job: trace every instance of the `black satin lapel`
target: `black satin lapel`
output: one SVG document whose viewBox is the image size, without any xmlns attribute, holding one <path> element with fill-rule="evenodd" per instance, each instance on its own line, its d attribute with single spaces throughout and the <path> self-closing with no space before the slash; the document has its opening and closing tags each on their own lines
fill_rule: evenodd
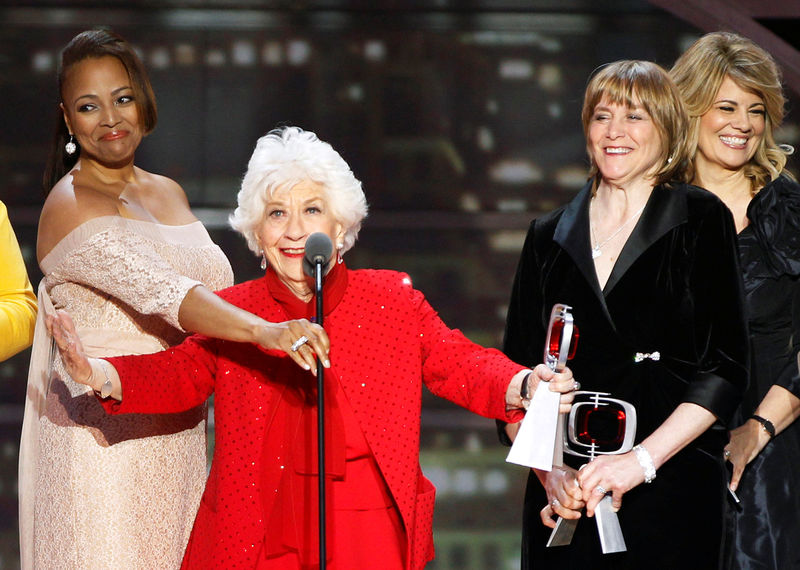
<svg viewBox="0 0 800 570">
<path fill-rule="evenodd" d="M 641 216 L 624 246 L 603 290 L 606 296 L 622 278 L 638 257 L 659 239 L 672 229 L 687 220 L 688 212 L 685 194 L 660 185 L 654 188 Z"/>
<path fill-rule="evenodd" d="M 591 245 L 589 219 L 589 205 L 591 198 L 591 181 L 579 193 L 565 208 L 564 212 L 560 218 L 554 233 L 553 240 L 560 245 L 573 261 L 582 274 L 587 284 L 599 301 L 608 320 L 613 323 L 605 302 L 605 298 L 600 288 L 595 268 L 594 261 L 591 256 Z"/>
</svg>

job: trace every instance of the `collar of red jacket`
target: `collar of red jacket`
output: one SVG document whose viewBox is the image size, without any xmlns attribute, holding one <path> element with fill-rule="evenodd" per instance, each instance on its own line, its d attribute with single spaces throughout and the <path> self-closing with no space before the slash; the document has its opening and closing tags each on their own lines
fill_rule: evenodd
<svg viewBox="0 0 800 570">
<path fill-rule="evenodd" d="M 284 309 L 288 317 L 294 319 L 304 318 L 314 321 L 316 314 L 315 296 L 308 303 L 296 296 L 281 280 L 273 268 L 269 267 L 265 273 L 265 277 L 270 294 Z M 323 280 L 323 307 L 325 317 L 332 312 L 344 296 L 348 280 L 347 269 L 345 263 L 335 263 Z"/>
</svg>

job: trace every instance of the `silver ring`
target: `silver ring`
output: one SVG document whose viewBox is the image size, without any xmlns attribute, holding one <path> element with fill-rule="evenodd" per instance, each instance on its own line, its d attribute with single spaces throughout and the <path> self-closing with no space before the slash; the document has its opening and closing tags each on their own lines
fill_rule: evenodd
<svg viewBox="0 0 800 570">
<path fill-rule="evenodd" d="M 601 485 L 597 485 L 594 490 L 595 492 L 599 494 L 604 495 L 607 493 L 607 490 L 603 487 Z"/>
<path fill-rule="evenodd" d="M 303 335 L 294 342 L 290 347 L 293 352 L 295 352 L 303 345 L 308 342 L 309 339 L 304 335 Z"/>
<path fill-rule="evenodd" d="M 553 509 L 560 504 L 559 500 L 556 498 L 554 498 L 551 502 L 551 508 L 553 508 Z"/>
</svg>

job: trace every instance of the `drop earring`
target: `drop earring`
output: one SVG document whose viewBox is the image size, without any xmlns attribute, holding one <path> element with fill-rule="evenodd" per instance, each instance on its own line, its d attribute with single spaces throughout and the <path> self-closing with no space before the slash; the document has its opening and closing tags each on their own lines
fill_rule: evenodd
<svg viewBox="0 0 800 570">
<path fill-rule="evenodd" d="M 67 155 L 74 155 L 77 150 L 77 146 L 74 140 L 74 136 L 70 133 L 69 139 L 65 145 L 64 149 Z"/>
<path fill-rule="evenodd" d="M 262 270 L 266 270 L 267 268 L 267 261 L 264 253 L 262 249 L 262 259 L 260 265 L 260 267 Z"/>
<path fill-rule="evenodd" d="M 341 264 L 343 261 L 342 255 L 341 251 L 343 247 L 343 243 L 338 241 L 337 246 L 337 263 Z"/>
</svg>

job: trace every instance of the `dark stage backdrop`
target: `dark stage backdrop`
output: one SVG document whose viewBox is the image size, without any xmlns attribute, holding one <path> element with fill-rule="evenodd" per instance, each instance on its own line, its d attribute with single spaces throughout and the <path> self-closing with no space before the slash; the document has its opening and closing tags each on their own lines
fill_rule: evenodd
<svg viewBox="0 0 800 570">
<path fill-rule="evenodd" d="M 582 93 L 590 73 L 599 65 L 619 59 L 650 59 L 668 68 L 682 49 L 699 35 L 697 30 L 639 1 L 616 2 L 613 10 L 577 0 L 557 2 L 474 3 L 475 9 L 447 10 L 438 2 L 376 2 L 363 9 L 346 2 L 305 2 L 305 9 L 287 8 L 289 3 L 247 2 L 151 2 L 138 9 L 135 2 L 49 2 L 0 6 L 0 193 L 22 245 L 34 285 L 41 277 L 34 256 L 37 218 L 43 199 L 39 182 L 57 112 L 55 65 L 59 49 L 78 31 L 100 24 L 111 26 L 137 46 L 151 73 L 161 120 L 136 157 L 139 166 L 177 179 L 186 189 L 193 207 L 232 261 L 238 282 L 259 275 L 258 262 L 225 223 L 256 138 L 279 124 L 294 124 L 313 131 L 340 151 L 363 183 L 371 209 L 356 247 L 346 257 L 352 267 L 381 267 L 407 271 L 446 321 L 480 343 L 499 347 L 515 264 L 528 223 L 534 217 L 568 201 L 585 180 L 587 163 L 580 119 Z M 526 469 L 503 462 L 507 451 L 497 443 L 493 422 L 467 413 L 426 393 L 422 412 L 422 465 L 438 489 L 435 525 L 436 569 L 518 569 L 521 506 Z M 18 567 L 16 465 L 29 350 L 0 366 L 0 569 Z M 798 143 L 798 119 L 792 98 L 787 125 L 778 141 Z"/>
</svg>

